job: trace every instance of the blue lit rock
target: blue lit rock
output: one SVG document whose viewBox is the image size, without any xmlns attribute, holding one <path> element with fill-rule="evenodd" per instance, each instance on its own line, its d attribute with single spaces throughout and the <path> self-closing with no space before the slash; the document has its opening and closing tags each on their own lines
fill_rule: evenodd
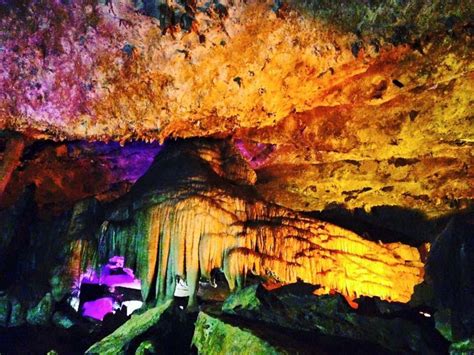
<svg viewBox="0 0 474 355">
<path fill-rule="evenodd" d="M 9 301 L 7 297 L 0 297 L 0 327 L 6 327 L 8 324 L 8 320 L 10 315 L 11 307 L 10 301 Z"/>
<path fill-rule="evenodd" d="M 13 299 L 11 303 L 11 313 L 8 325 L 10 327 L 16 327 L 25 324 L 26 320 L 26 312 L 25 308 L 17 299 Z"/>
</svg>

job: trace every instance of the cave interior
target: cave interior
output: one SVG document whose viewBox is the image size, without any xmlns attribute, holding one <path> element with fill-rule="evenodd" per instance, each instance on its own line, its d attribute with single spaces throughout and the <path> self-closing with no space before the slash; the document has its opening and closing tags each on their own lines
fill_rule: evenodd
<svg viewBox="0 0 474 355">
<path fill-rule="evenodd" d="M 0 0 L 0 354 L 439 354 L 474 354 L 474 63 L 473 59 L 474 7 L 471 1 L 371 0 Z"/>
</svg>

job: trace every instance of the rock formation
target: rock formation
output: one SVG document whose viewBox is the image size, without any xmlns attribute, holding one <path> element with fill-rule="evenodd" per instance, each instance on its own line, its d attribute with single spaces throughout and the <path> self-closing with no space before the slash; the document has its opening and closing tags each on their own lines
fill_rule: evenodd
<svg viewBox="0 0 474 355">
<path fill-rule="evenodd" d="M 349 231 L 331 224 L 313 219 L 255 198 L 250 189 L 254 178 L 253 171 L 244 165 L 235 165 L 239 158 L 228 154 L 231 147 L 226 141 L 186 141 L 168 145 L 158 156 L 148 172 L 137 181 L 128 195 L 107 213 L 106 221 L 101 225 L 98 246 L 89 245 L 99 251 L 87 253 L 97 255 L 99 262 L 113 255 L 125 255 L 131 266 L 135 265 L 142 282 L 142 294 L 145 301 L 150 296 L 172 298 L 175 289 L 176 274 L 186 278 L 192 296 L 189 303 L 194 303 L 199 277 L 209 278 L 213 269 L 222 269 L 232 290 L 242 286 L 247 274 L 251 273 L 276 282 L 291 283 L 300 279 L 323 287 L 318 291 L 325 294 L 334 289 L 352 299 L 364 295 L 405 302 L 410 299 L 414 286 L 423 280 L 423 266 L 418 249 L 397 243 L 385 244 L 368 241 Z"/>
<path fill-rule="evenodd" d="M 376 298 L 363 298 L 359 310 L 351 309 L 340 295 L 332 296 L 328 295 L 317 297 L 311 293 L 315 286 L 299 282 L 270 291 L 259 285 L 251 286 L 232 295 L 224 302 L 222 309 L 223 313 L 241 317 L 253 321 L 257 320 L 269 326 L 279 326 L 285 329 L 299 330 L 375 344 L 383 348 L 395 352 L 412 352 L 433 353 L 447 351 L 447 343 L 438 332 L 425 326 L 427 319 L 416 310 L 404 304 L 383 302 Z M 394 337 L 400 328 L 407 330 Z M 388 311 L 382 312 L 384 306 Z M 382 306 L 377 308 L 378 303 Z"/>
<path fill-rule="evenodd" d="M 396 1 L 260 0 L 1 0 L 0 5 L 0 328 L 0 352 L 16 351 L 45 353 L 85 351 L 113 330 L 106 324 L 83 317 L 75 309 L 84 303 L 84 275 L 94 276 L 113 256 L 141 280 L 141 290 L 134 293 L 148 308 L 173 297 L 177 277 L 186 281 L 190 294 L 188 311 L 183 300 L 176 301 L 157 324 L 119 344 L 105 342 L 109 350 L 183 352 L 191 341 L 196 305 L 202 308 L 195 336 L 195 347 L 204 353 L 237 347 L 241 338 L 265 352 L 305 351 L 293 343 L 288 349 L 270 341 L 275 333 L 262 331 L 262 326 L 283 327 L 290 341 L 293 335 L 331 353 L 359 347 L 365 353 L 384 351 L 431 351 L 440 332 L 454 351 L 469 351 L 474 343 L 471 286 L 473 278 L 471 230 L 474 199 L 472 94 L 473 90 L 473 6 L 469 0 Z M 253 282 L 262 291 L 305 282 L 314 288 L 307 304 L 287 314 L 262 309 L 224 315 L 215 310 L 217 301 Z M 338 305 L 328 321 L 334 331 L 304 328 L 297 321 L 308 310 L 323 324 L 327 304 Z M 397 326 L 420 336 L 389 339 L 383 345 L 374 334 L 392 332 Z M 42 343 L 22 344 L 17 335 L 41 334 Z M 186 340 L 176 346 L 165 342 L 186 327 Z M 123 294 L 99 280 L 97 293 Z M 286 302 L 269 291 L 263 299 L 280 306 Z M 372 302 L 395 313 L 366 308 Z M 108 312 L 114 308 L 114 298 L 108 296 Z M 132 329 L 136 323 L 131 319 L 121 329 Z M 73 346 L 61 345 L 62 338 L 72 340 Z"/>
</svg>

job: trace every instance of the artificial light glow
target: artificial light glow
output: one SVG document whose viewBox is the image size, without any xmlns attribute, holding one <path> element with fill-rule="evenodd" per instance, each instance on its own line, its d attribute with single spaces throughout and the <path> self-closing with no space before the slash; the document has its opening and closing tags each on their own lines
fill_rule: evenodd
<svg viewBox="0 0 474 355">
<path fill-rule="evenodd" d="M 211 271 L 217 268 L 223 270 L 232 291 L 241 286 L 248 272 L 283 283 L 292 283 L 299 279 L 312 284 L 322 285 L 322 293 L 329 293 L 332 289 L 347 296 L 349 300 L 362 296 L 374 296 L 391 301 L 407 302 L 411 297 L 414 286 L 423 280 L 423 264 L 417 249 L 400 243 L 385 244 L 368 241 L 349 231 L 328 223 L 298 216 L 288 210 L 259 203 L 249 203 L 237 198 L 221 197 L 218 206 L 209 198 L 202 195 L 176 201 L 170 201 L 150 207 L 142 218 L 147 222 L 147 254 L 146 263 L 137 265 L 147 278 L 142 291 L 146 300 L 150 286 L 156 278 L 156 297 L 172 298 L 176 288 L 175 275 L 183 275 L 189 288 L 191 303 L 197 290 L 199 275 L 209 278 Z M 278 220 L 280 224 L 271 224 L 271 218 Z"/>
</svg>

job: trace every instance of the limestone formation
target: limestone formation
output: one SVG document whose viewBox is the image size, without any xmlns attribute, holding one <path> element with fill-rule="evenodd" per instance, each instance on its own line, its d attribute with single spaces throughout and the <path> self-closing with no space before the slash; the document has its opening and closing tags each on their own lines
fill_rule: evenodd
<svg viewBox="0 0 474 355">
<path fill-rule="evenodd" d="M 246 275 L 251 273 L 275 283 L 291 283 L 300 280 L 322 286 L 318 293 L 327 293 L 334 290 L 354 299 L 360 295 L 377 296 L 383 299 L 405 302 L 409 301 L 415 285 L 423 281 L 423 264 L 417 249 L 400 243 L 381 244 L 365 240 L 354 233 L 326 222 L 322 222 L 284 208 L 255 199 L 249 192 L 250 186 L 235 184 L 235 175 L 227 175 L 223 167 L 223 152 L 227 151 L 227 141 L 208 141 L 180 142 L 169 146 L 158 156 L 148 173 L 141 178 L 127 195 L 108 212 L 108 219 L 100 226 L 98 244 L 82 244 L 93 259 L 83 258 L 82 265 L 95 265 L 111 255 L 124 255 L 130 266 L 135 265 L 142 282 L 142 293 L 144 301 L 154 296 L 158 299 L 173 297 L 177 274 L 186 279 L 191 293 L 190 303 L 194 305 L 199 277 L 209 278 L 214 269 L 223 270 L 232 291 L 243 286 Z M 79 251 L 77 244 L 72 250 Z"/>
<path fill-rule="evenodd" d="M 261 330 L 262 323 L 287 327 L 288 332 L 310 332 L 311 351 L 346 352 L 355 345 L 363 353 L 377 353 L 382 350 L 429 352 L 436 344 L 435 328 L 451 343 L 452 352 L 472 350 L 473 312 L 472 296 L 474 251 L 470 235 L 474 205 L 473 55 L 474 11 L 471 0 L 369 0 L 0 0 L 0 328 L 0 352 L 11 353 L 10 344 L 25 352 L 70 351 L 56 339 L 81 339 L 71 347 L 96 353 L 188 351 L 195 315 L 185 315 L 184 303 L 175 304 L 159 327 L 153 327 L 175 292 L 177 279 L 186 281 L 190 294 L 187 311 L 201 307 L 195 338 L 196 349 L 206 353 L 232 351 L 299 353 L 300 348 L 284 348 L 271 341 L 278 332 Z M 94 345 L 112 327 L 75 318 L 68 304 L 85 305 L 85 274 L 104 293 L 113 294 L 118 305 L 125 296 L 149 309 Z M 267 301 L 278 307 L 284 301 L 271 297 L 259 299 L 250 291 L 280 289 L 290 284 L 311 284 L 310 304 L 322 306 L 323 312 L 302 306 L 287 314 L 265 310 Z M 112 258 L 126 265 L 107 265 L 117 278 L 128 276 L 135 288 L 125 295 L 112 284 L 103 283 L 101 269 Z M 48 332 L 51 326 L 57 338 L 31 345 L 18 343 L 18 332 Z M 240 306 L 246 321 L 216 312 L 210 304 L 222 301 L 231 292 L 226 311 Z M 308 308 L 323 329 L 315 330 L 305 319 Z M 181 331 L 184 335 L 179 346 L 167 342 Z M 365 319 L 368 303 L 380 319 Z M 412 318 L 402 323 L 393 318 L 405 312 Z M 103 297 L 109 302 L 104 314 L 113 309 L 112 297 Z M 409 334 L 394 339 L 397 327 Z M 261 285 L 234 295 L 248 284 Z M 198 288 L 203 283 L 217 292 Z"/>
<path fill-rule="evenodd" d="M 24 3 L 9 2 L 1 16 L 2 70 L 0 81 L 0 128 L 21 132 L 28 138 L 77 139 L 126 142 L 136 139 L 150 141 L 181 137 L 232 136 L 249 146 L 262 144 L 272 147 L 260 163 L 257 188 L 266 199 L 292 209 L 314 211 L 336 204 L 349 208 L 389 205 L 421 210 L 432 218 L 472 207 L 473 181 L 471 96 L 473 91 L 472 60 L 472 5 L 468 0 L 399 2 L 263 1 L 199 1 L 187 11 L 182 1 L 170 1 L 160 9 L 160 1 L 137 2 L 129 0 L 99 1 L 82 0 L 74 4 L 51 2 L 50 7 L 30 1 Z M 170 21 L 171 12 L 184 21 Z"/>
</svg>

